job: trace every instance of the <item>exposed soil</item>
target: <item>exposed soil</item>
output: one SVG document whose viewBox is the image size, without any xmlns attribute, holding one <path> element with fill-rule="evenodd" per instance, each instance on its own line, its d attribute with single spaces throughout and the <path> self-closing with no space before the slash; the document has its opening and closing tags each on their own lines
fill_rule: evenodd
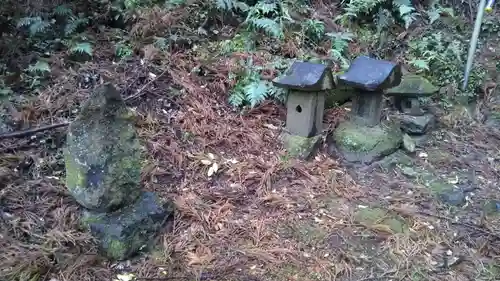
<svg viewBox="0 0 500 281">
<path fill-rule="evenodd" d="M 500 170 L 500 131 L 475 120 L 459 109 L 451 112 L 437 112 L 439 122 L 424 140 L 418 142 L 417 152 L 408 154 L 403 151 L 369 166 L 357 167 L 320 152 L 309 162 L 294 160 L 287 156 L 278 138 L 286 115 L 283 105 L 270 101 L 241 114 L 227 105 L 227 93 L 233 82 L 227 77 L 235 59 L 248 54 L 238 54 L 208 63 L 203 45 L 195 50 L 183 48 L 167 53 L 141 54 L 125 61 L 110 63 L 112 44 L 106 40 L 113 30 L 96 34 L 99 43 L 93 61 L 83 64 L 76 70 L 62 67 L 53 73 L 50 81 L 28 104 L 16 110 L 21 129 L 71 121 L 94 86 L 80 82 L 87 76 L 113 82 L 137 114 L 137 128 L 150 156 L 143 172 L 143 187 L 175 201 L 177 209 L 173 230 L 160 235 L 155 249 L 130 261 L 111 263 L 99 257 L 92 236 L 76 228 L 80 208 L 65 190 L 62 150 L 65 140 L 65 126 L 18 138 L 0 138 L 0 280 L 44 280 L 77 281 L 112 280 L 118 273 L 133 272 L 139 280 L 403 280 L 500 280 L 500 222 L 497 214 L 500 210 L 499 176 Z M 463 204 L 453 204 L 439 196 L 440 187 L 449 184 L 465 189 Z M 325 122 L 331 124 L 325 134 L 347 115 L 346 107 L 338 107 L 325 112 Z M 211 152 L 220 169 L 214 176 L 207 177 L 208 167 L 200 160 L 209 159 Z M 196 67 L 202 67 L 207 75 L 199 76 L 191 71 Z M 263 51 L 254 56 L 263 60 L 268 54 Z M 483 101 L 477 106 L 481 110 L 489 105 Z"/>
</svg>

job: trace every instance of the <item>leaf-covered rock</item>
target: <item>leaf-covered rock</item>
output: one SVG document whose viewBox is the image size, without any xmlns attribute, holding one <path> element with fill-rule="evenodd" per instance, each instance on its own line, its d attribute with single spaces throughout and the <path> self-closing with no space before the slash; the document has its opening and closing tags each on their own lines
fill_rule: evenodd
<svg viewBox="0 0 500 281">
<path fill-rule="evenodd" d="M 136 200 L 140 193 L 140 178 L 142 166 L 142 149 L 129 112 L 118 91 L 111 84 L 105 84 L 94 91 L 89 99 L 84 105 L 79 116 L 69 127 L 67 138 L 67 144 L 65 150 L 66 184 L 69 191 L 78 203 L 89 209 L 104 211 L 111 211 Z"/>
<path fill-rule="evenodd" d="M 81 221 L 81 226 L 89 230 L 98 239 L 100 248 L 103 254 L 110 259 L 115 260 L 124 260 L 136 254 L 145 246 L 151 246 L 151 243 L 173 213 L 173 204 L 170 202 L 162 202 L 154 193 L 148 192 L 144 192 L 134 204 L 120 209 L 111 213 L 104 213 L 88 211 L 84 211 Z"/>
</svg>

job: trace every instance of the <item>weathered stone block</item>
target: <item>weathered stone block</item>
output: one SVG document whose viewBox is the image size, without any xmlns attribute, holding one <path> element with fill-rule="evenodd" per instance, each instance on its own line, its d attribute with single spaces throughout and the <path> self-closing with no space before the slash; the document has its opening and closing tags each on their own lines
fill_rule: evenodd
<svg viewBox="0 0 500 281">
<path fill-rule="evenodd" d="M 129 206 L 124 207 L 114 212 L 108 213 L 89 211 L 84 211 L 81 219 L 81 226 L 89 230 L 97 239 L 102 253 L 107 257 L 113 260 L 124 260 L 136 254 L 142 248 L 149 245 L 152 240 L 165 225 L 165 223 L 173 214 L 173 205 L 171 202 L 163 203 L 154 193 L 148 192 L 143 192 L 136 202 Z"/>
</svg>

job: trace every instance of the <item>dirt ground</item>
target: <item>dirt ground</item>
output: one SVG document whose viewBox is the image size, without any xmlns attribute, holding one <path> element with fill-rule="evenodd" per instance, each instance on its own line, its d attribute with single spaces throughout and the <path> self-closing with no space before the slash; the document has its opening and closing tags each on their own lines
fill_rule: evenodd
<svg viewBox="0 0 500 281">
<path fill-rule="evenodd" d="M 461 108 L 446 113 L 436 108 L 438 124 L 425 138 L 418 140 L 416 153 L 402 151 L 370 166 L 351 165 L 322 151 L 309 162 L 290 159 L 277 138 L 284 123 L 285 110 L 282 105 L 270 101 L 241 114 L 228 106 L 226 94 L 232 83 L 227 76 L 239 54 L 207 64 L 202 51 L 187 50 L 151 55 L 148 61 L 143 53 L 126 61 L 110 63 L 108 33 L 99 33 L 94 59 L 77 69 L 60 68 L 53 71 L 51 82 L 39 92 L 37 98 L 14 111 L 14 115 L 27 129 L 55 123 L 61 126 L 22 137 L 0 139 L 0 280 L 59 281 L 113 280 L 118 273 L 132 272 L 138 280 L 359 280 L 454 280 L 500 280 L 500 195 L 498 191 L 500 167 L 500 130 L 475 121 Z M 143 187 L 174 200 L 177 208 L 174 224 L 161 235 L 150 253 L 129 261 L 111 263 L 99 257 L 92 236 L 77 229 L 79 207 L 65 189 L 62 150 L 65 140 L 65 124 L 72 119 L 92 88 L 81 82 L 90 76 L 115 83 L 137 115 L 137 128 L 150 156 L 143 172 Z M 348 114 L 347 105 L 327 110 L 324 120 L 333 127 Z M 209 167 L 202 160 L 218 163 L 219 170 L 210 178 L 207 174 Z M 202 67 L 207 74 L 199 77 L 191 71 L 196 67 Z M 442 193 L 449 186 L 457 189 Z"/>
</svg>

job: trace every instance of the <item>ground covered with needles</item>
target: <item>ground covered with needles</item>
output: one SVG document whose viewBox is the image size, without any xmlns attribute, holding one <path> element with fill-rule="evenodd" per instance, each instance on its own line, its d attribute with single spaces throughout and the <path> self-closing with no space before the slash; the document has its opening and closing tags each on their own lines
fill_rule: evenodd
<svg viewBox="0 0 500 281">
<path fill-rule="evenodd" d="M 228 105 L 227 94 L 236 82 L 229 78 L 239 59 L 252 56 L 257 63 L 271 61 L 276 53 L 287 54 L 299 52 L 290 40 L 279 49 L 212 57 L 210 39 L 204 39 L 188 47 L 178 46 L 167 51 L 159 50 L 151 44 L 143 44 L 132 57 L 120 61 L 112 61 L 114 29 L 94 33 L 97 42 L 92 61 L 69 68 L 57 54 L 52 56 L 53 69 L 48 83 L 39 88 L 35 98 L 20 101 L 9 114 L 24 129 L 59 124 L 53 128 L 19 137 L 0 135 L 0 280 L 65 281 L 113 280 L 118 273 L 132 272 L 138 280 L 403 280 L 500 280 L 500 226 L 496 211 L 500 208 L 498 188 L 500 168 L 500 131 L 475 120 L 460 108 L 446 111 L 435 108 L 439 119 L 438 126 L 419 144 L 415 153 L 407 155 L 402 152 L 369 166 L 350 165 L 321 151 L 309 162 L 289 158 L 277 139 L 285 119 L 285 107 L 277 101 L 267 101 L 254 108 L 241 112 Z M 92 236 L 77 229 L 79 207 L 65 190 L 62 154 L 66 127 L 94 86 L 102 81 L 112 81 L 137 115 L 137 130 L 150 155 L 143 171 L 144 188 L 174 200 L 177 210 L 172 229 L 161 236 L 150 253 L 122 263 L 111 263 L 99 257 Z M 190 11 L 174 10 L 165 15 L 153 8 L 133 31 L 151 32 L 188 19 Z M 465 204 L 458 206 L 436 195 L 435 191 L 446 184 L 463 187 Z M 349 103 L 325 112 L 325 135 L 348 114 Z M 233 27 L 221 26 L 222 33 L 233 34 Z M 263 71 L 271 79 L 277 74 Z"/>
</svg>

